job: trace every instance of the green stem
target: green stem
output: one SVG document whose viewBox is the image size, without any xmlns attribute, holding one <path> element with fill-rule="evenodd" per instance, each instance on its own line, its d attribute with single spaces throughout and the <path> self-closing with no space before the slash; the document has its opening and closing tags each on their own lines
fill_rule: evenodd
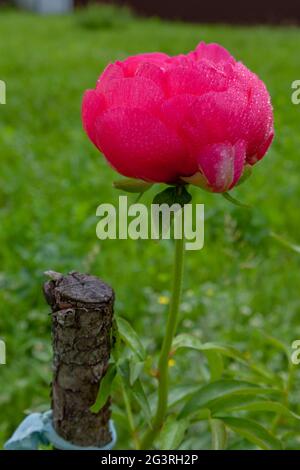
<svg viewBox="0 0 300 470">
<path fill-rule="evenodd" d="M 164 423 L 167 411 L 168 405 L 169 379 L 169 360 L 173 339 L 175 335 L 178 321 L 179 311 L 181 296 L 183 273 L 184 251 L 184 240 L 183 223 L 184 213 L 182 210 L 182 235 L 180 239 L 175 240 L 175 254 L 172 292 L 166 330 L 160 354 L 158 369 L 158 378 L 159 382 L 158 393 L 158 400 L 156 413 L 152 424 L 152 428 L 145 435 L 141 445 L 141 449 L 148 449 L 152 446 L 153 442 L 159 433 Z"/>
<path fill-rule="evenodd" d="M 139 439 L 136 430 L 135 425 L 129 398 L 123 380 L 121 380 L 121 386 L 123 398 L 127 414 L 130 430 L 132 435 L 136 450 L 139 450 L 140 446 Z"/>
<path fill-rule="evenodd" d="M 290 394 L 292 390 L 294 382 L 294 366 L 288 358 L 289 364 L 289 370 L 286 385 L 284 392 L 284 403 L 287 408 L 289 408 L 290 404 Z M 274 419 L 271 428 L 272 433 L 275 434 L 277 428 L 280 423 L 283 416 L 282 414 L 277 414 Z"/>
</svg>

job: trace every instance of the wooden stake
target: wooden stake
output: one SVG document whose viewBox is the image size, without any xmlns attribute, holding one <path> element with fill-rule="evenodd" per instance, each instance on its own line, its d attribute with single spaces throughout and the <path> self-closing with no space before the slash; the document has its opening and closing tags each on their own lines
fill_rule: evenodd
<svg viewBox="0 0 300 470">
<path fill-rule="evenodd" d="M 91 413 L 90 408 L 96 399 L 100 383 L 107 370 L 111 349 L 111 333 L 113 317 L 114 293 L 112 289 L 98 278 L 90 275 L 73 272 L 65 276 L 49 270 L 46 274 L 52 279 L 44 284 L 44 294 L 52 310 L 52 334 L 54 358 L 53 363 L 52 401 L 53 423 L 56 432 L 64 439 L 79 446 L 91 446 L 102 447 L 111 441 L 112 437 L 109 430 L 110 408 L 110 399 L 98 414 Z"/>
</svg>

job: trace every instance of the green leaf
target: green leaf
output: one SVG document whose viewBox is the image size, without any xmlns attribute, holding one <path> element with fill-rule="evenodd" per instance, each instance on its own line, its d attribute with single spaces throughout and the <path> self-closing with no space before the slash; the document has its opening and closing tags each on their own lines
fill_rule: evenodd
<svg viewBox="0 0 300 470">
<path fill-rule="evenodd" d="M 127 321 L 121 317 L 117 317 L 117 321 L 118 329 L 120 336 L 127 345 L 139 358 L 143 362 L 146 358 L 146 353 L 141 341 L 138 335 Z"/>
<path fill-rule="evenodd" d="M 290 359 L 290 351 L 289 347 L 277 338 L 261 330 L 256 330 L 255 332 L 257 336 L 265 342 L 265 343 L 270 345 L 277 349 L 281 352 L 285 354 L 288 361 L 289 363 Z"/>
<path fill-rule="evenodd" d="M 174 350 L 182 348 L 194 349 L 205 354 L 210 351 L 213 351 L 229 358 L 234 359 L 245 366 L 251 369 L 254 373 L 263 377 L 269 382 L 276 383 L 276 384 L 280 383 L 280 379 L 273 374 L 262 366 L 256 363 L 252 364 L 246 357 L 246 356 L 233 347 L 225 345 L 214 343 L 202 343 L 199 338 L 191 334 L 184 334 L 186 333 L 178 335 L 174 340 L 172 346 Z"/>
<path fill-rule="evenodd" d="M 283 382 L 282 378 L 269 370 L 263 365 L 258 363 L 251 363 L 249 360 L 248 362 L 244 361 L 245 362 L 239 361 L 248 367 L 254 374 L 260 376 L 266 381 L 279 387 L 281 387 Z"/>
<path fill-rule="evenodd" d="M 221 378 L 224 370 L 224 364 L 223 359 L 221 354 L 215 351 L 206 351 L 205 354 L 207 358 L 210 372 L 210 378 L 211 382 L 222 379 Z"/>
<path fill-rule="evenodd" d="M 297 429 L 293 429 L 284 433 L 281 438 L 281 440 L 284 444 L 284 449 L 289 450 L 295 450 L 299 451 L 299 426 Z"/>
<path fill-rule="evenodd" d="M 236 186 L 240 186 L 242 184 L 252 175 L 253 167 L 250 165 L 245 165 L 244 168 L 243 173 L 236 185 Z"/>
<path fill-rule="evenodd" d="M 184 438 L 184 436 L 189 425 L 189 421 L 184 419 L 185 420 L 177 420 L 171 416 L 166 421 L 162 429 L 159 440 L 159 446 L 160 450 L 177 450 Z"/>
<path fill-rule="evenodd" d="M 201 352 L 206 353 L 211 351 L 214 352 L 219 353 L 223 355 L 228 357 L 245 361 L 244 355 L 234 348 L 232 347 L 219 344 L 215 343 L 202 343 L 200 339 L 193 335 L 184 333 L 179 335 L 174 339 L 172 347 L 176 350 L 182 348 L 194 349 Z"/>
<path fill-rule="evenodd" d="M 111 393 L 112 386 L 117 373 L 116 364 L 115 363 L 111 364 L 110 364 L 104 376 L 101 381 L 97 397 L 95 402 L 90 409 L 92 413 L 98 413 L 103 407 L 106 403 Z"/>
<path fill-rule="evenodd" d="M 208 192 L 212 192 L 212 188 L 209 185 L 207 180 L 203 174 L 199 171 L 195 173 L 192 176 L 184 177 L 181 176 L 181 180 L 182 180 L 187 183 L 200 188 Z"/>
<path fill-rule="evenodd" d="M 142 384 L 140 380 L 138 379 L 137 379 L 132 387 L 130 391 L 136 401 L 140 407 L 143 413 L 145 419 L 149 426 L 152 427 L 152 419 L 150 406 Z"/>
<path fill-rule="evenodd" d="M 172 387 L 169 394 L 169 398 L 168 402 L 170 407 L 174 406 L 180 403 L 181 401 L 186 400 L 189 398 L 197 392 L 202 388 L 202 385 L 188 384 L 190 385 L 180 385 Z"/>
<path fill-rule="evenodd" d="M 121 351 L 121 340 L 116 320 L 114 319 L 113 321 L 111 333 L 112 354 L 113 357 L 116 362 L 117 362 L 120 356 Z"/>
<path fill-rule="evenodd" d="M 220 380 L 204 386 L 189 399 L 179 415 L 181 418 L 196 414 L 201 408 L 207 408 L 211 410 L 215 410 L 217 406 L 221 406 L 222 403 L 237 396 L 246 396 L 269 395 L 279 394 L 280 393 L 272 388 L 264 388 L 252 383 L 242 381 L 228 380 Z"/>
<path fill-rule="evenodd" d="M 288 409 L 286 406 L 279 402 L 264 400 L 257 400 L 257 397 L 251 400 L 245 400 L 239 403 L 238 401 L 230 403 L 225 404 L 217 409 L 217 412 L 224 411 L 243 411 L 266 412 L 272 412 L 296 420 L 300 420 L 300 416 Z M 213 409 L 211 413 L 215 414 L 216 409 Z"/>
<path fill-rule="evenodd" d="M 157 205 L 166 204 L 171 207 L 174 204 L 179 204 L 182 208 L 186 204 L 191 203 L 192 197 L 188 192 L 185 186 L 181 186 L 177 187 L 175 186 L 171 186 L 156 195 L 153 200 L 153 204 L 159 204 Z"/>
<path fill-rule="evenodd" d="M 267 342 L 275 347 L 279 350 L 283 352 L 287 355 L 288 359 L 290 358 L 290 352 L 289 347 L 282 342 L 276 338 L 264 332 L 262 332 L 260 331 L 266 342 Z"/>
<path fill-rule="evenodd" d="M 232 431 L 245 438 L 256 445 L 260 448 L 264 450 L 282 450 L 282 445 L 280 441 L 272 434 L 265 428 L 260 424 L 254 421 L 242 418 L 224 417 L 219 417 Z"/>
<path fill-rule="evenodd" d="M 211 419 L 211 413 L 209 409 L 208 408 L 204 408 L 197 411 L 197 412 L 194 416 L 195 419 L 194 420 L 195 422 L 202 421 L 207 421 Z"/>
<path fill-rule="evenodd" d="M 222 196 L 232 204 L 239 207 L 246 209 L 251 209 L 251 206 L 248 205 L 241 202 L 232 196 L 227 192 L 223 193 L 222 192 Z"/>
<path fill-rule="evenodd" d="M 141 373 L 143 370 L 145 363 L 144 361 L 139 361 L 137 362 L 133 360 L 131 360 L 130 363 L 129 368 L 130 366 L 129 381 L 131 386 L 134 385 L 134 384 L 139 377 Z"/>
<path fill-rule="evenodd" d="M 212 416 L 217 416 L 222 412 L 235 409 L 237 407 L 242 406 L 246 406 L 250 403 L 257 401 L 258 397 L 262 399 L 266 399 L 262 395 L 260 396 L 256 394 L 251 394 L 239 393 L 237 390 L 236 392 L 227 394 L 222 396 L 220 400 L 216 399 L 213 403 L 210 404 L 210 408 Z"/>
<path fill-rule="evenodd" d="M 226 449 L 227 443 L 227 432 L 225 424 L 220 420 L 218 419 L 211 419 L 210 422 L 211 429 L 212 435 L 212 450 L 222 450 Z"/>
<path fill-rule="evenodd" d="M 227 450 L 238 450 L 236 451 L 245 450 L 256 450 L 256 446 L 252 443 L 251 443 L 247 440 L 243 438 L 239 438 L 239 436 L 237 436 L 237 437 L 227 448 Z"/>
<path fill-rule="evenodd" d="M 153 183 L 150 183 L 142 180 L 131 178 L 124 178 L 124 179 L 113 182 L 114 189 L 115 188 L 126 192 L 133 193 L 143 193 L 149 189 L 153 186 Z"/>
<path fill-rule="evenodd" d="M 300 254 L 300 246 L 293 243 L 279 235 L 273 232 L 271 232 L 270 235 L 272 237 L 284 246 L 290 249 L 295 252 L 295 253 Z"/>
<path fill-rule="evenodd" d="M 128 391 L 139 406 L 143 413 L 145 419 L 150 426 L 152 426 L 152 421 L 151 410 L 149 402 L 141 382 L 138 378 L 132 386 L 130 383 L 130 363 L 131 361 L 127 358 L 118 362 L 118 371 L 122 379 L 124 385 Z"/>
</svg>

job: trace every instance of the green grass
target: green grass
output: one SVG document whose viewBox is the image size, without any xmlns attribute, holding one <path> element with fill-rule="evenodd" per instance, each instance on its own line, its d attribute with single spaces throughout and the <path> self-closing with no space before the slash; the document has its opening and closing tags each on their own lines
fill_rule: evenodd
<svg viewBox="0 0 300 470">
<path fill-rule="evenodd" d="M 161 342 L 166 306 L 159 304 L 159 296 L 168 294 L 172 256 L 172 242 L 120 241 L 101 242 L 95 237 L 96 207 L 102 202 L 117 202 L 119 193 L 111 188 L 116 176 L 86 138 L 81 126 L 80 109 L 82 92 L 93 85 L 107 63 L 143 51 L 162 51 L 172 54 L 189 51 L 201 40 L 220 42 L 265 80 L 273 99 L 276 124 L 276 140 L 266 159 L 256 167 L 252 178 L 232 194 L 254 207 L 251 212 L 232 206 L 221 197 L 194 190 L 194 201 L 206 203 L 206 244 L 202 252 L 188 252 L 186 259 L 186 271 L 180 330 L 197 332 L 205 340 L 219 340 L 231 343 L 263 363 L 267 369 L 282 377 L 287 376 L 287 365 L 282 355 L 263 340 L 261 332 L 265 331 L 288 345 L 300 337 L 300 256 L 282 246 L 268 235 L 270 230 L 299 243 L 300 108 L 291 104 L 291 82 L 300 78 L 299 28 L 242 27 L 192 25 L 130 18 L 119 27 L 86 28 L 75 17 L 41 17 L 13 11 L 0 13 L 0 78 L 7 82 L 7 105 L 0 108 L 0 335 L 7 343 L 7 366 L 0 366 L 0 448 L 28 410 L 43 410 L 49 407 L 49 385 L 51 378 L 50 312 L 42 296 L 43 271 L 50 269 L 63 272 L 72 270 L 87 271 L 100 276 L 114 287 L 116 294 L 116 312 L 130 320 L 151 351 Z M 195 360 L 179 355 L 172 370 L 172 381 L 184 383 L 199 382 L 205 380 L 206 366 L 199 357 Z M 126 430 L 120 414 L 116 412 L 120 447 L 129 447 Z M 187 447 L 207 446 L 208 435 L 206 431 L 196 438 L 187 436 Z M 298 411 L 299 366 L 296 370 L 296 383 L 290 397 L 294 410 Z M 300 442 L 294 438 L 289 447 L 300 447 Z M 279 436 L 286 432 L 283 425 L 278 427 Z M 271 416 L 260 418 L 270 424 Z"/>
</svg>

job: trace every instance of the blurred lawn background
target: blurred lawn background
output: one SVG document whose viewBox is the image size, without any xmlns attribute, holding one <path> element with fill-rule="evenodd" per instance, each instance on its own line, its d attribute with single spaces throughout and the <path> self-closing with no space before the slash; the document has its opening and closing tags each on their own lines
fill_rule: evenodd
<svg viewBox="0 0 300 470">
<path fill-rule="evenodd" d="M 119 193 L 112 189 L 112 182 L 117 176 L 86 138 L 81 126 L 80 109 L 83 91 L 92 86 L 107 63 L 139 52 L 162 51 L 173 54 L 190 51 L 201 40 L 221 43 L 265 81 L 271 93 L 275 110 L 276 137 L 273 147 L 247 183 L 232 194 L 253 207 L 250 212 L 233 206 L 219 196 L 193 190 L 194 201 L 206 204 L 206 247 L 200 252 L 187 252 L 186 271 L 180 329 L 194 332 L 206 341 L 215 340 L 233 344 L 280 377 L 287 377 L 288 365 L 284 355 L 266 341 L 264 332 L 272 335 L 290 347 L 293 341 L 300 338 L 300 256 L 270 237 L 271 230 L 292 241 L 300 242 L 299 226 L 300 176 L 300 108 L 291 103 L 291 83 L 300 77 L 299 29 L 291 27 L 241 27 L 193 25 L 132 18 L 124 9 L 119 13 L 81 12 L 67 17 L 42 17 L 12 10 L 0 10 L 0 79 L 7 83 L 7 104 L 0 107 L 0 334 L 7 344 L 7 366 L 0 366 L 0 448 L 28 411 L 48 409 L 51 372 L 50 315 L 41 290 L 45 270 L 51 269 L 62 272 L 73 270 L 92 272 L 112 285 L 116 292 L 116 312 L 130 320 L 152 352 L 161 342 L 169 292 L 172 242 L 98 241 L 95 234 L 97 206 L 104 201 L 117 204 Z M 194 383 L 206 380 L 206 363 L 197 355 L 177 357 L 172 368 L 172 380 L 176 383 Z M 126 426 L 116 410 L 115 418 L 120 432 L 119 447 L 129 447 Z M 197 449 L 208 446 L 207 435 L 189 436 L 189 447 Z M 300 377 L 297 369 L 295 383 L 290 398 L 294 410 L 299 411 L 297 392 Z M 300 447 L 297 437 L 290 447 Z M 146 196 L 150 203 L 155 190 Z"/>
</svg>

